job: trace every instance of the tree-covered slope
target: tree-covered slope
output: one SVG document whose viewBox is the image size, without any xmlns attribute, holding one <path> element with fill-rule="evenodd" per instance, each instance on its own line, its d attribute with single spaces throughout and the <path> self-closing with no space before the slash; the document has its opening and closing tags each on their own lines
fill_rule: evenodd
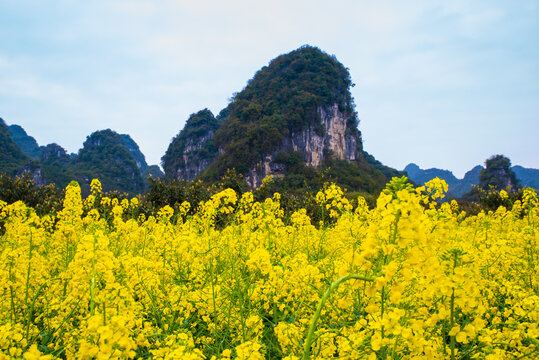
<svg viewBox="0 0 539 360">
<path fill-rule="evenodd" d="M 508 188 L 512 190 L 515 190 L 521 186 L 515 174 L 511 168 L 511 163 L 510 159 L 502 155 L 495 155 L 486 160 L 485 164 L 485 168 L 481 170 L 479 178 L 479 187 L 486 191 L 492 188 L 498 191 Z"/>
<path fill-rule="evenodd" d="M 62 188 L 65 188 L 75 177 L 75 171 L 73 167 L 73 162 L 71 158 L 67 153 L 65 149 L 56 143 L 53 143 L 41 148 L 41 153 L 40 160 L 43 176 L 47 183 L 53 183 Z"/>
<path fill-rule="evenodd" d="M 217 154 L 217 149 L 213 143 L 213 136 L 222 123 L 222 117 L 225 113 L 220 114 L 216 119 L 209 109 L 205 109 L 191 115 L 187 121 L 183 129 L 171 142 L 165 154 L 162 158 L 162 165 L 166 175 L 170 178 L 175 178 L 188 180 L 192 180 L 210 164 L 215 158 Z"/>
<path fill-rule="evenodd" d="M 324 131 L 320 123 L 319 107 L 337 104 L 340 111 L 347 114 L 350 122 L 348 128 L 357 131 L 357 122 L 349 89 L 352 85 L 348 70 L 335 58 L 314 47 L 305 46 L 287 54 L 279 56 L 257 72 L 242 91 L 237 93 L 228 107 L 228 117 L 216 133 L 214 138 L 216 146 L 221 149 L 221 153 L 206 172 L 206 177 L 213 178 L 220 176 L 229 168 L 235 168 L 239 172 L 244 174 L 257 162 L 280 146 L 284 138 L 311 125 L 317 126 L 320 132 Z"/>
<path fill-rule="evenodd" d="M 31 158 L 36 159 L 40 157 L 41 153 L 41 149 L 36 140 L 32 136 L 28 135 L 24 129 L 21 126 L 14 124 L 8 126 L 9 132 L 12 139 L 20 148 L 24 154 Z"/>
<path fill-rule="evenodd" d="M 136 162 L 138 168 L 140 169 L 141 173 L 145 172 L 148 166 L 144 155 L 141 151 L 137 143 L 127 134 L 120 134 L 122 142 L 133 156 Z"/>
<path fill-rule="evenodd" d="M 7 175 L 12 175 L 19 169 L 25 165 L 30 159 L 25 155 L 17 144 L 13 140 L 10 135 L 9 129 L 2 118 L 0 118 L 0 171 L 9 174 Z"/>
<path fill-rule="evenodd" d="M 109 129 L 93 132 L 84 143 L 82 148 L 74 160 L 74 171 L 84 191 L 88 186 L 90 181 L 94 178 L 99 178 L 101 182 L 104 191 L 117 190 L 122 192 L 135 193 L 140 193 L 144 190 L 143 180 L 135 159 L 131 153 L 124 144 L 121 135 Z"/>
</svg>

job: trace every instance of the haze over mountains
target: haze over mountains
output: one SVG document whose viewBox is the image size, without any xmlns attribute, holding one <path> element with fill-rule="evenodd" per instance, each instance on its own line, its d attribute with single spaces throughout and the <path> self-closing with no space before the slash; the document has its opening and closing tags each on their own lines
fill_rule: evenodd
<svg viewBox="0 0 539 360">
<path fill-rule="evenodd" d="M 411 163 L 401 172 L 382 164 L 364 150 L 358 118 L 350 91 L 352 83 L 348 70 L 335 58 L 314 47 L 304 46 L 287 54 L 281 55 L 259 70 L 241 91 L 235 94 L 226 108 L 216 115 L 205 108 L 191 115 L 183 128 L 172 140 L 162 159 L 163 173 L 158 165 L 148 165 L 136 142 L 128 134 L 119 134 L 109 129 L 97 131 L 89 135 L 77 154 L 69 154 L 58 144 L 40 145 L 18 125 L 7 125 L 0 118 L 0 171 L 12 175 L 29 172 L 38 184 L 55 183 L 63 188 L 72 180 L 77 180 L 85 192 L 93 178 L 99 178 L 105 191 L 114 190 L 136 194 L 145 190 L 144 180 L 149 176 L 188 180 L 201 179 L 210 183 L 218 181 L 230 168 L 243 176 L 251 188 L 258 187 L 265 176 L 272 175 L 280 190 L 318 189 L 327 181 L 332 181 L 352 191 L 378 193 L 391 177 L 406 174 L 415 182 L 421 184 L 435 177 L 443 178 L 449 185 L 449 192 L 455 197 L 460 197 L 478 183 L 481 166 L 476 166 L 461 179 L 457 179 L 450 171 L 437 169 L 422 169 Z M 514 170 L 523 185 L 538 187 L 539 171 L 515 166 Z"/>
</svg>

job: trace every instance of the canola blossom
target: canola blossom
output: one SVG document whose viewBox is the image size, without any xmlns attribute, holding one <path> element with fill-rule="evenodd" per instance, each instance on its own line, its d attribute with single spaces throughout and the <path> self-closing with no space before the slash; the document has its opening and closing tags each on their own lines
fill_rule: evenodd
<svg viewBox="0 0 539 360">
<path fill-rule="evenodd" d="M 526 188 L 522 201 L 516 201 L 512 208 L 466 217 L 456 202 L 437 204 L 448 186 L 438 178 L 417 189 L 395 178 L 380 195 L 372 210 L 362 197 L 354 209 L 338 186 L 332 185 L 315 196 L 320 208 L 328 214 L 330 221 L 313 225 L 305 209 L 299 209 L 284 221 L 279 194 L 257 203 L 250 192 L 240 197 L 230 188 L 199 204 L 182 203 L 177 214 L 167 205 L 154 216 L 130 217 L 139 200 L 100 199 L 112 210 L 105 214 L 99 213 L 96 196 L 101 190 L 99 182 L 92 182 L 92 195 L 83 200 L 77 183 L 68 185 L 62 212 L 41 217 L 21 202 L 10 204 L 0 202 L 0 359 L 121 359 L 136 358 L 163 359 L 530 359 L 539 357 L 539 204 L 536 192 Z"/>
</svg>

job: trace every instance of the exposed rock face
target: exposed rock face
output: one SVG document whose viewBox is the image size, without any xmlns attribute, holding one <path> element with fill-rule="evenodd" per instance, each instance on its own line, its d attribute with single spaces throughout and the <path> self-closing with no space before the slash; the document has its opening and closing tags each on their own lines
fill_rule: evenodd
<svg viewBox="0 0 539 360">
<path fill-rule="evenodd" d="M 121 134 L 122 142 L 133 156 L 135 159 L 137 166 L 141 172 L 141 173 L 145 171 L 148 166 L 147 161 L 146 163 L 145 157 L 140 150 L 140 149 L 138 145 L 129 135 L 125 134 Z"/>
<path fill-rule="evenodd" d="M 359 131 L 348 126 L 351 115 L 341 112 L 337 104 L 333 104 L 329 106 L 322 106 L 317 109 L 321 121 L 319 125 L 311 125 L 301 131 L 295 132 L 282 140 L 282 144 L 271 154 L 266 155 L 263 161 L 259 162 L 249 170 L 246 179 L 250 186 L 254 188 L 259 186 L 263 178 L 269 175 L 279 177 L 284 175 L 284 166 L 275 161 L 275 155 L 280 152 L 299 152 L 303 154 L 303 159 L 308 166 L 319 167 L 328 156 L 341 160 L 355 161 L 361 157 L 362 145 Z"/>
<path fill-rule="evenodd" d="M 196 178 L 201 172 L 205 170 L 214 159 L 214 156 L 206 157 L 199 156 L 202 149 L 204 149 L 212 139 L 215 132 L 214 130 L 210 130 L 207 134 L 197 139 L 187 139 L 185 146 L 184 151 L 181 157 L 182 164 L 177 168 L 175 176 L 178 179 L 183 179 L 190 181 Z"/>
<path fill-rule="evenodd" d="M 64 148 L 57 144 L 53 143 L 42 148 L 41 153 L 40 161 L 44 164 L 57 163 L 64 165 L 70 162 L 70 158 L 66 152 Z"/>
<path fill-rule="evenodd" d="M 207 108 L 191 115 L 187 121 L 184 128 L 172 141 L 162 159 L 163 168 L 167 177 L 190 181 L 194 179 L 203 171 L 204 171 L 217 155 L 217 150 L 213 145 L 213 137 L 220 124 L 220 119 L 215 117 Z"/>
<path fill-rule="evenodd" d="M 481 170 L 479 178 L 479 185 L 482 189 L 487 190 L 493 188 L 497 191 L 508 188 L 513 191 L 519 188 L 520 186 L 519 182 L 515 174 L 511 168 L 511 161 L 506 157 L 502 155 L 495 155 L 486 160 L 485 165 L 485 169 Z"/>
<path fill-rule="evenodd" d="M 31 177 L 33 181 L 36 186 L 42 186 L 46 185 L 46 182 L 44 176 L 43 176 L 41 167 L 37 166 L 33 164 L 28 164 L 18 170 L 16 175 L 21 176 L 27 173 Z"/>
</svg>

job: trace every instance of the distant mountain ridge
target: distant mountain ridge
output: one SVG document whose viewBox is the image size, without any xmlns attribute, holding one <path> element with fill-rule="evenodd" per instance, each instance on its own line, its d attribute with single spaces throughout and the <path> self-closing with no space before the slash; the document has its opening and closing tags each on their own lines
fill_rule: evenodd
<svg viewBox="0 0 539 360">
<path fill-rule="evenodd" d="M 445 180 L 448 185 L 448 194 L 456 198 L 460 198 L 465 194 L 471 191 L 473 185 L 478 185 L 481 170 L 485 168 L 480 165 L 475 166 L 474 168 L 465 173 L 464 177 L 461 179 L 456 178 L 452 172 L 448 170 L 434 168 L 426 169 L 422 169 L 414 163 L 410 163 L 402 170 L 407 173 L 408 177 L 417 184 L 422 185 L 426 182 L 436 177 Z M 521 185 L 539 189 L 539 169 L 526 168 L 516 165 L 511 168 L 515 173 Z"/>
<path fill-rule="evenodd" d="M 95 178 L 100 179 L 104 191 L 116 190 L 133 194 L 140 193 L 144 190 L 145 184 L 144 180 L 151 174 L 154 178 L 163 177 L 163 173 L 157 165 L 148 165 L 138 145 L 129 135 L 117 133 L 109 129 L 97 131 L 88 136 L 78 154 L 67 154 L 66 150 L 56 143 L 39 146 L 36 140 L 31 136 L 19 125 L 8 125 L 0 118 L 0 147 L 2 151 L 0 158 L 0 171 L 12 175 L 30 172 L 36 184 L 40 185 L 52 183 L 64 188 L 71 180 L 77 180 L 81 186 L 83 192 L 88 193 L 90 181 Z"/>
</svg>

